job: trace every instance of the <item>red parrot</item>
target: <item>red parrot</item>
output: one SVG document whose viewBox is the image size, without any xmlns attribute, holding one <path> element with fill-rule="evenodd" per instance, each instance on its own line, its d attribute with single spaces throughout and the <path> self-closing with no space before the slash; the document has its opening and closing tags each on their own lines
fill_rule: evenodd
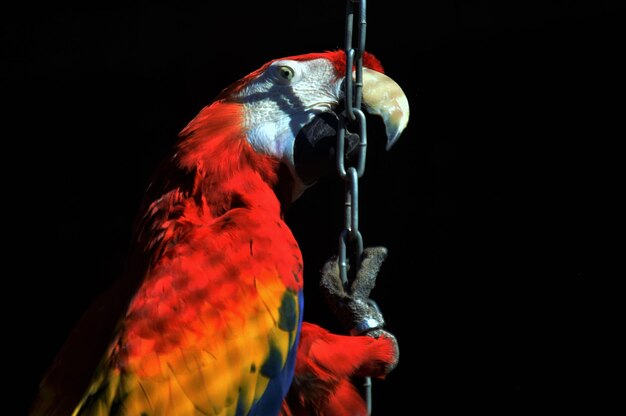
<svg viewBox="0 0 626 416">
<path fill-rule="evenodd" d="M 349 379 L 355 375 L 382 377 L 398 357 L 391 336 L 345 336 L 332 334 L 316 325 L 303 323 L 303 259 L 297 243 L 284 220 L 285 209 L 334 164 L 332 153 L 343 95 L 345 52 L 331 51 L 275 59 L 226 88 L 182 130 L 178 142 L 153 177 L 137 216 L 133 247 L 124 276 L 88 310 L 64 345 L 44 379 L 30 415 L 263 415 L 292 414 L 357 414 L 365 409 Z M 388 145 L 393 144 L 408 123 L 408 102 L 400 87 L 383 73 L 382 66 L 372 54 L 364 54 L 363 105 L 368 112 L 381 116 L 386 126 Z M 373 260 L 380 267 L 381 255 L 374 253 Z"/>
</svg>

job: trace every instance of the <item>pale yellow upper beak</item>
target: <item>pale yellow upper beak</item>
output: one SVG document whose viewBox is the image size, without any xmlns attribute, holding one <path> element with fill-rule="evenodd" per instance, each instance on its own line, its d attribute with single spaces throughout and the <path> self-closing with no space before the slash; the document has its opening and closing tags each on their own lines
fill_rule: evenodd
<svg viewBox="0 0 626 416">
<path fill-rule="evenodd" d="M 366 110 L 368 113 L 380 116 L 383 120 L 386 130 L 387 140 L 386 149 L 389 150 L 399 138 L 402 132 L 406 128 L 409 118 L 409 106 L 407 98 L 400 86 L 394 80 L 382 73 L 367 68 L 363 68 L 363 81 L 362 100 Z"/>
</svg>

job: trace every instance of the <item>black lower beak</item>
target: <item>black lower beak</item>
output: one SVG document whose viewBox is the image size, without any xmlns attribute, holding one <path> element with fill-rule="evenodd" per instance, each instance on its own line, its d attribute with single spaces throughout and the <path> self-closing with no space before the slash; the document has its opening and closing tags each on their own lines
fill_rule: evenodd
<svg viewBox="0 0 626 416">
<path fill-rule="evenodd" d="M 325 112 L 316 115 L 313 119 L 300 130 L 296 137 L 294 147 L 294 161 L 296 173 L 301 181 L 306 185 L 310 185 L 322 177 L 329 174 L 335 169 L 336 161 L 337 132 L 339 120 L 335 112 Z M 346 132 L 345 140 L 346 144 L 345 154 L 348 160 L 359 142 L 359 136 L 354 133 Z"/>
</svg>

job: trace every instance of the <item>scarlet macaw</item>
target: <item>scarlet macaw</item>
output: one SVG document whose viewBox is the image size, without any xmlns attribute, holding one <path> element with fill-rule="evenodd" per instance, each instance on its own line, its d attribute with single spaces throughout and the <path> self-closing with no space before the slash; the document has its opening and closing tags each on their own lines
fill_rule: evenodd
<svg viewBox="0 0 626 416">
<path fill-rule="evenodd" d="M 335 136 L 338 109 L 342 103 L 346 56 L 341 50 L 275 59 L 226 88 L 181 131 L 180 138 L 150 184 L 136 221 L 135 244 L 124 278 L 92 306 L 69 339 L 41 384 L 40 393 L 32 408 L 31 415 L 261 415 L 322 413 L 355 414 L 364 408 L 349 380 L 353 374 L 383 376 L 398 356 L 390 337 L 340 336 L 303 321 L 303 263 L 298 244 L 283 219 L 285 209 L 332 164 L 327 154 L 319 151 L 325 138 Z M 382 66 L 372 54 L 364 54 L 363 102 L 366 110 L 383 118 L 390 145 L 398 138 L 408 122 L 408 103 L 400 87 L 383 73 Z M 375 269 L 380 265 L 384 252 L 369 252 Z M 284 400 L 291 385 L 290 398 Z"/>
</svg>

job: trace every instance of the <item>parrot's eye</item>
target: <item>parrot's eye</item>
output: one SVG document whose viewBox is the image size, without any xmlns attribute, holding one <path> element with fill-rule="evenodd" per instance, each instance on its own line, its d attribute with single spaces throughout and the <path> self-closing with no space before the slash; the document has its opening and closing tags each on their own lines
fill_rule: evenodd
<svg viewBox="0 0 626 416">
<path fill-rule="evenodd" d="M 294 71 L 291 67 L 287 66 L 280 66 L 277 71 L 280 78 L 285 81 L 290 81 L 293 79 L 294 75 Z"/>
</svg>

